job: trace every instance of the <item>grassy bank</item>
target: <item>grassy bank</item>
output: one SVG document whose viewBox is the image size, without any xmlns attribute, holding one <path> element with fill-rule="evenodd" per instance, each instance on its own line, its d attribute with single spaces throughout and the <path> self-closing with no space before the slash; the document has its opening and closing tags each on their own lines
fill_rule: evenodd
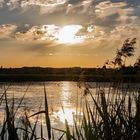
<svg viewBox="0 0 140 140">
<path fill-rule="evenodd" d="M 17 121 L 16 117 L 18 116 L 18 112 L 24 99 L 25 95 L 28 91 L 28 87 L 23 96 L 20 100 L 18 106 L 15 106 L 15 100 L 14 96 L 10 103 L 8 98 L 7 93 L 9 86 L 5 88 L 3 93 L 1 93 L 0 102 L 0 106 L 4 105 L 5 110 L 4 119 L 0 129 L 0 140 L 35 140 L 39 139 L 44 140 L 44 133 L 47 133 L 48 137 L 47 139 L 55 139 L 54 136 L 56 131 L 61 132 L 61 136 L 56 139 L 61 140 L 110 140 L 140 140 L 140 88 L 130 88 L 128 85 L 124 88 L 123 84 L 115 83 L 113 87 L 112 86 L 107 90 L 97 85 L 95 93 L 92 93 L 89 85 L 84 84 L 84 88 L 79 83 L 79 88 L 83 88 L 83 91 L 81 96 L 84 103 L 84 108 L 80 103 L 78 105 L 83 113 L 82 118 L 78 119 L 77 115 L 73 116 L 73 122 L 75 123 L 71 127 L 65 119 L 65 127 L 64 131 L 59 128 L 53 128 L 51 125 L 51 121 L 49 112 L 49 108 L 46 88 L 44 87 L 44 109 L 38 108 L 38 110 L 35 114 L 29 115 L 26 109 L 24 110 L 23 115 L 18 118 L 21 118 Z M 46 129 L 44 131 L 42 121 L 40 123 L 39 119 L 42 115 L 44 116 Z M 34 116 L 35 120 L 33 124 L 31 120 Z M 90 103 L 88 99 L 89 99 L 90 97 Z M 39 134 L 36 132 L 39 131 Z"/>
</svg>

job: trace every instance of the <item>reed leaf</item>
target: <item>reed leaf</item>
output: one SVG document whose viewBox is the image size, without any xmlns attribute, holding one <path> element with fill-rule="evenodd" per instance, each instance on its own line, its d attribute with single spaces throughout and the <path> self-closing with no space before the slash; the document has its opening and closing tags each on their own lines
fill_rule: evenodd
<svg viewBox="0 0 140 140">
<path fill-rule="evenodd" d="M 48 136 L 49 140 L 51 139 L 51 125 L 49 116 L 48 103 L 47 98 L 45 85 L 44 84 L 44 88 L 45 102 L 45 115 L 46 123 L 48 134 Z"/>
<path fill-rule="evenodd" d="M 13 122 L 12 121 L 11 113 L 10 113 L 7 99 L 6 90 L 5 93 L 5 97 L 6 111 L 6 120 L 8 132 L 8 136 L 9 138 L 7 139 L 12 140 L 19 140 L 17 132 L 17 129 L 15 127 Z"/>
</svg>

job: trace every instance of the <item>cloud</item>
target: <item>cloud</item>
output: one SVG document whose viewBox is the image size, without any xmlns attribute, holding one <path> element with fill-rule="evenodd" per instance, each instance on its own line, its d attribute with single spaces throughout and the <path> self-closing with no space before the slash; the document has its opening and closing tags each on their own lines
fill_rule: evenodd
<svg viewBox="0 0 140 140">
<path fill-rule="evenodd" d="M 38 8 L 40 9 L 40 13 L 44 14 L 45 13 L 51 13 L 55 11 L 56 10 L 58 10 L 59 6 L 61 6 L 65 4 L 65 2 L 66 4 L 68 0 L 11 0 L 3 1 L 5 0 L 0 0 L 0 8 L 2 8 L 5 4 L 9 9 L 10 10 L 19 9 L 23 10 L 21 11 L 24 12 L 28 10 L 29 9 Z"/>
<path fill-rule="evenodd" d="M 67 6 L 66 14 L 68 14 L 74 12 L 76 13 L 77 12 L 80 14 L 86 13 L 90 8 L 92 5 L 92 0 L 83 0 L 85 1 L 80 2 L 82 1 L 75 3 L 77 4 L 73 3 L 75 4 L 69 3 Z"/>
<path fill-rule="evenodd" d="M 9 0 L 9 2 L 7 2 L 7 6 L 9 6 L 10 10 L 12 10 L 18 7 L 19 7 L 19 1 L 21 0 Z"/>
<path fill-rule="evenodd" d="M 35 25 L 38 24 L 38 25 L 45 24 L 55 24 L 59 25 L 70 24 L 89 24 L 93 23 L 97 24 L 101 26 L 102 25 L 116 24 L 117 22 L 121 22 L 125 24 L 129 22 L 134 21 L 134 17 L 138 16 L 139 17 L 138 13 L 136 13 L 136 7 L 129 4 L 128 1 L 124 1 L 120 2 L 116 1 L 90 0 L 6 0 L 9 2 L 5 3 L 4 9 L 3 11 L 1 10 L 0 16 L 4 14 L 5 15 L 0 22 L 1 23 L 13 23 L 26 24 L 25 20 L 29 24 Z M 7 10 L 8 6 L 11 11 Z M 58 15 L 60 20 L 57 20 Z"/>
<path fill-rule="evenodd" d="M 4 1 L 5 0 L 0 0 L 0 8 L 3 7 Z"/>
<path fill-rule="evenodd" d="M 37 6 L 40 10 L 41 15 L 42 14 L 47 13 L 51 13 L 55 11 L 55 9 L 56 11 L 58 7 L 66 3 L 68 0 L 9 0 L 6 4 L 9 8 L 11 10 L 18 8 L 21 8 L 22 10 L 22 12 L 28 11 L 26 10 L 33 8 L 37 8 Z"/>
<path fill-rule="evenodd" d="M 28 27 L 26 31 L 22 32 L 17 31 L 18 26 L 14 25 L 6 24 L 0 26 L 0 39 L 4 38 L 9 40 L 10 39 L 14 40 L 15 43 L 16 41 L 19 45 L 21 43 L 24 49 L 28 51 L 35 52 L 39 54 L 53 53 L 57 51 L 63 52 L 65 47 L 67 48 L 71 48 L 71 50 L 69 51 L 76 50 L 75 47 L 81 49 L 81 51 L 89 53 L 94 49 L 98 48 L 99 49 L 113 49 L 121 43 L 127 38 L 132 38 L 134 37 L 139 38 L 140 34 L 140 29 L 138 24 L 132 24 L 134 23 L 130 24 L 124 25 L 119 25 L 114 28 L 115 29 L 109 30 L 102 26 L 94 25 L 84 26 L 80 25 L 79 31 L 76 35 L 77 37 L 82 38 L 83 41 L 81 43 L 73 44 L 63 44 L 59 42 L 57 36 L 58 38 L 59 31 L 63 28 L 55 25 L 48 25 L 36 26 Z"/>
<path fill-rule="evenodd" d="M 118 26 L 119 24 L 123 25 L 127 24 L 134 23 L 138 20 L 139 15 L 136 12 L 136 7 L 133 6 L 128 3 L 126 2 L 128 1 L 122 2 L 118 2 L 104 1 L 106 2 L 101 2 L 96 5 L 95 8 L 95 16 L 98 22 L 102 24 L 103 25 L 107 26 L 111 25 L 112 27 L 116 25 Z"/>
<path fill-rule="evenodd" d="M 57 48 L 58 49 L 55 44 L 54 42 L 50 41 L 45 41 L 47 42 L 42 41 L 39 41 L 35 42 L 29 42 L 24 44 L 26 45 L 22 46 L 21 50 L 22 50 L 26 52 L 33 53 L 33 54 L 42 56 L 47 55 L 51 53 L 53 53 L 57 52 Z"/>
<path fill-rule="evenodd" d="M 17 26 L 16 25 L 8 24 L 3 24 L 5 25 L 0 25 L 0 39 L 4 39 L 5 38 L 9 39 L 13 37 L 15 32 L 16 32 Z"/>
<path fill-rule="evenodd" d="M 127 10 L 121 9 L 123 8 L 128 5 L 127 4 L 126 2 L 117 2 L 113 3 L 109 1 L 104 1 L 106 2 L 101 2 L 97 5 L 95 7 L 95 12 L 97 16 L 97 17 L 101 18 L 105 18 L 112 15 L 117 14 L 127 14 Z"/>
<path fill-rule="evenodd" d="M 27 29 L 26 27 L 26 31 L 17 31 L 17 27 L 18 28 L 16 25 L 8 24 L 4 24 L 0 26 L 0 38 L 12 38 L 15 40 L 26 42 L 27 41 L 36 41 L 53 42 L 57 44 L 62 44 L 58 41 L 59 37 L 60 36 L 61 36 L 63 27 L 57 26 L 53 24 L 51 25 L 34 26 L 30 27 L 29 24 Z M 75 25 L 65 26 L 66 28 L 66 32 L 68 30 L 67 28 L 68 26 L 70 30 L 71 28 L 69 27 L 76 29 L 75 34 L 76 37 L 81 39 L 86 42 L 90 41 L 89 42 L 102 39 L 109 38 L 110 36 L 114 36 L 114 38 L 119 36 L 123 38 L 126 37 L 126 38 L 135 34 L 140 35 L 140 32 L 139 25 L 137 25 L 133 23 L 125 25 L 117 25 L 114 29 L 110 29 L 103 26 L 93 25 L 86 26 L 82 25 Z M 27 26 L 26 24 L 25 26 Z"/>
<path fill-rule="evenodd" d="M 92 4 L 92 0 L 81 0 L 83 1 L 77 0 L 74 2 L 70 0 L 8 0 L 6 3 L 4 0 L 0 0 L 0 7 L 4 7 L 3 6 L 5 3 L 8 8 L 9 6 L 9 10 L 20 9 L 22 10 L 22 14 L 23 13 L 31 9 L 38 9 L 40 14 L 48 14 L 56 12 L 65 11 L 67 15 L 69 13 L 73 13 L 73 11 L 75 11 L 81 14 L 87 12 L 90 7 Z"/>
<path fill-rule="evenodd" d="M 60 1 L 54 0 L 48 0 L 44 1 L 36 0 L 29 0 L 28 2 L 26 1 L 22 1 L 21 4 L 22 9 L 25 11 L 28 9 L 30 8 L 28 7 L 39 7 L 40 9 L 40 13 L 42 14 L 49 13 L 53 13 L 53 12 L 58 10 L 59 6 L 61 6 L 67 2 L 67 0 L 58 0 Z"/>
<path fill-rule="evenodd" d="M 79 43 L 87 40 L 90 41 L 97 38 L 98 37 L 106 36 L 107 35 L 107 31 L 105 27 L 98 26 L 94 25 L 85 26 L 81 25 L 72 25 L 61 27 L 53 24 L 51 25 L 34 26 L 30 28 L 26 31 L 24 32 L 16 32 L 15 37 L 17 40 L 28 41 L 47 41 L 53 41 L 57 43 L 57 44 L 61 44 L 61 41 L 59 43 L 59 40 L 62 40 L 64 41 L 63 38 L 64 35 L 68 35 L 70 37 L 65 39 L 72 39 L 72 41 L 75 38 L 78 44 L 79 41 Z M 69 30 L 74 30 L 70 32 Z M 74 34 L 74 38 L 73 37 Z"/>
<path fill-rule="evenodd" d="M 15 34 L 15 38 L 18 40 L 29 41 L 37 40 L 41 38 L 42 34 L 42 32 L 38 26 L 34 26 L 32 27 L 28 30 L 24 32 L 18 32 Z"/>
<path fill-rule="evenodd" d="M 56 35 L 59 29 L 59 27 L 55 25 L 43 25 L 41 26 L 34 26 L 27 30 L 28 31 L 22 32 L 17 32 L 15 35 L 15 36 L 17 40 L 21 40 L 25 41 L 27 40 L 31 41 L 36 40 L 47 40 L 51 41 L 49 40 L 54 40 L 56 39 Z"/>
<path fill-rule="evenodd" d="M 121 25 L 117 27 L 110 32 L 110 36 L 118 35 L 120 38 L 129 38 L 134 37 L 139 38 L 140 34 L 140 30 L 139 25 L 135 24 L 130 24 L 126 25 L 122 25 L 121 27 Z"/>
<path fill-rule="evenodd" d="M 15 37 L 18 40 L 27 41 L 42 40 L 47 41 L 45 40 L 50 41 L 54 41 L 58 42 L 59 40 L 63 40 L 64 42 L 64 38 L 67 39 L 72 39 L 72 41 L 75 37 L 75 40 L 79 38 L 79 40 L 82 39 L 82 36 L 77 36 L 76 33 L 83 27 L 80 25 L 71 25 L 67 26 L 69 25 L 63 27 L 57 26 L 53 24 L 51 25 L 34 26 L 30 28 L 27 31 L 23 32 L 16 32 Z M 70 36 L 67 38 L 65 38 L 65 36 Z"/>
<path fill-rule="evenodd" d="M 95 7 L 98 9 L 103 10 L 113 8 L 118 8 L 122 7 L 127 6 L 127 3 L 125 2 L 116 2 L 114 3 L 110 1 L 103 1 L 105 2 L 101 2 Z"/>
<path fill-rule="evenodd" d="M 63 10 L 67 13 L 69 13 L 73 11 L 74 10 L 78 11 L 77 10 L 79 7 L 80 9 L 79 13 L 83 13 L 87 12 L 87 11 L 89 8 L 92 2 L 92 0 L 85 0 L 81 2 L 82 1 L 77 1 L 77 3 L 75 4 L 69 3 L 69 0 L 42 0 L 44 1 L 38 0 L 21 0 L 23 1 L 17 0 L 9 0 L 9 2 L 7 4 L 11 10 L 16 9 L 14 8 L 19 8 L 19 6 L 22 10 L 22 12 L 24 12 L 31 8 L 36 8 L 38 7 L 40 11 L 40 14 L 49 14 L 54 12 L 58 12 Z"/>
<path fill-rule="evenodd" d="M 107 35 L 107 31 L 105 27 L 94 25 L 90 25 L 88 26 L 82 26 L 82 29 L 78 31 L 80 32 L 76 33 L 80 36 L 84 36 L 84 39 L 87 40 L 94 40 L 98 37 L 106 36 Z"/>
<path fill-rule="evenodd" d="M 137 38 L 138 43 L 139 45 L 140 40 L 139 35 L 140 37 L 140 31 L 139 24 L 138 24 L 130 23 L 132 24 L 121 25 L 121 24 L 117 26 L 113 29 L 110 29 L 110 30 L 102 26 L 97 26 L 93 25 L 83 28 L 82 34 L 86 34 L 87 37 L 90 37 L 86 39 L 85 42 L 86 45 L 84 46 L 91 46 L 91 48 L 93 48 L 102 51 L 100 52 L 107 51 L 107 49 L 110 54 L 111 50 L 113 52 L 115 51 L 117 47 L 120 47 L 125 39 L 130 38 Z"/>
</svg>

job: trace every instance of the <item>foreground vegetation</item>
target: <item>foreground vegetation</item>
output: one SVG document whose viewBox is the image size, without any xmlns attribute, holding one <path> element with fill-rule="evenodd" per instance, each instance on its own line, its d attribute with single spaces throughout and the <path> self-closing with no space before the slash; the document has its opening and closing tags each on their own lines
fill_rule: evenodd
<svg viewBox="0 0 140 140">
<path fill-rule="evenodd" d="M 128 86 L 124 89 L 122 85 L 116 83 L 112 86 L 106 91 L 100 87 L 101 86 L 96 87 L 96 93 L 92 93 L 90 89 L 89 85 L 85 85 L 84 90 L 82 97 L 84 101 L 85 107 L 80 106 L 82 109 L 83 115 L 79 122 L 77 116 L 73 117 L 74 122 L 73 126 L 69 126 L 67 120 L 65 120 L 65 130 L 61 130 L 60 128 L 52 128 L 49 113 L 49 108 L 47 99 L 47 95 L 45 85 L 44 86 L 44 110 L 40 110 L 34 114 L 29 116 L 25 109 L 24 115 L 17 121 L 18 110 L 19 110 L 24 99 L 25 94 L 21 99 L 18 106 L 15 108 L 15 101 L 14 96 L 11 102 L 9 102 L 7 95 L 8 86 L 1 95 L 0 100 L 0 105 L 5 104 L 5 114 L 3 122 L 0 129 L 0 140 L 34 140 L 41 139 L 41 140 L 45 139 L 43 134 L 46 133 L 48 134 L 48 140 L 54 139 L 55 131 L 61 132 L 61 136 L 57 140 L 64 140 L 62 139 L 71 140 L 118 140 L 140 140 L 140 88 L 135 88 L 133 89 Z M 43 128 L 43 124 L 39 122 L 39 118 L 40 114 L 45 116 L 47 133 Z M 31 123 L 30 118 L 36 117 L 35 123 Z M 89 102 L 88 100 L 89 96 L 92 100 Z M 40 134 L 37 134 L 37 131 L 40 131 Z M 81 88 L 80 84 L 78 88 Z M 41 127 L 37 127 L 38 124 Z M 27 88 L 26 92 L 29 90 Z"/>
</svg>

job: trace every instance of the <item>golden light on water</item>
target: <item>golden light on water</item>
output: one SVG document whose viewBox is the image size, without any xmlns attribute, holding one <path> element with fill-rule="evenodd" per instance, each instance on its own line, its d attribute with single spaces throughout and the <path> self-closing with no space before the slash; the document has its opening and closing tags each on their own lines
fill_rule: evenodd
<svg viewBox="0 0 140 140">
<path fill-rule="evenodd" d="M 62 86 L 61 88 L 61 92 L 60 97 L 61 95 L 60 99 L 61 98 L 60 104 L 61 106 L 57 111 L 53 112 L 53 117 L 57 119 L 62 123 L 66 123 L 65 122 L 66 119 L 69 125 L 73 125 L 74 123 L 73 117 L 74 119 L 76 115 L 78 117 L 82 116 L 82 112 L 81 112 L 77 110 L 76 109 L 75 105 L 70 102 L 72 102 L 71 99 L 72 94 L 73 94 L 70 83 L 68 82 L 63 82 L 61 86 Z"/>
<path fill-rule="evenodd" d="M 65 81 L 62 85 L 62 91 L 61 95 L 62 99 L 61 101 L 62 109 L 59 111 L 57 113 L 59 120 L 63 123 L 65 123 L 65 118 L 70 126 L 71 125 L 73 124 L 73 115 L 76 113 L 72 106 L 70 106 L 69 101 L 71 94 L 70 86 L 69 83 L 65 83 Z M 63 29 L 65 30 L 66 29 L 67 31 L 67 28 Z"/>
<path fill-rule="evenodd" d="M 61 110 L 57 112 L 53 112 L 55 113 L 53 114 L 55 118 L 58 118 L 60 122 L 65 123 L 65 121 L 66 119 L 69 125 L 73 125 L 74 121 L 73 123 L 73 117 L 76 113 L 76 111 L 74 109 L 70 108 L 64 108 L 64 110 Z"/>
<path fill-rule="evenodd" d="M 60 122 L 64 124 L 66 119 L 68 123 L 70 125 L 74 125 L 74 120 L 76 117 L 79 118 L 84 115 L 83 114 L 83 113 L 79 111 L 77 111 L 77 113 L 75 108 L 63 108 L 65 109 L 61 109 L 58 111 L 53 113 L 52 117 L 59 120 Z M 78 125 L 78 122 L 77 123 Z"/>
</svg>

